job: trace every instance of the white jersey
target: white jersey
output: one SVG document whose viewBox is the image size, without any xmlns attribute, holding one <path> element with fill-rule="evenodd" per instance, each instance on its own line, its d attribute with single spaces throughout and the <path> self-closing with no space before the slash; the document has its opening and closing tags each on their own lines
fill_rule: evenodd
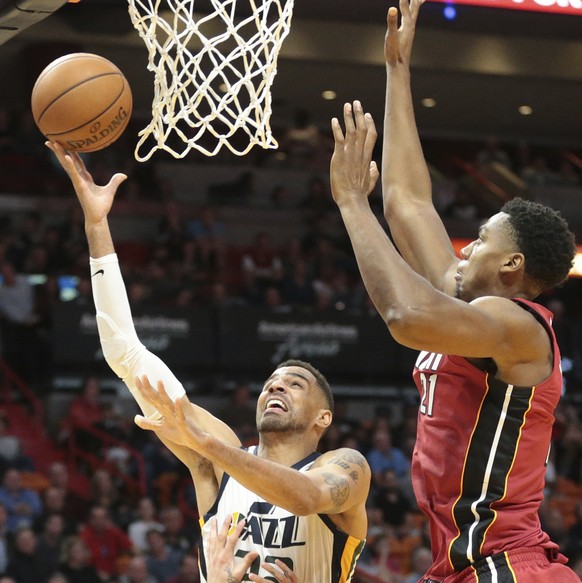
<svg viewBox="0 0 582 583">
<path fill-rule="evenodd" d="M 202 534 L 201 543 L 203 552 L 204 541 L 209 535 L 209 518 L 216 517 L 220 526 L 228 515 L 232 515 L 235 523 L 244 519 L 246 524 L 236 547 L 236 556 L 242 557 L 252 550 L 260 553 L 249 571 L 272 581 L 276 580 L 260 567 L 261 562 L 273 563 L 277 558 L 290 567 L 302 583 L 347 583 L 351 580 L 357 560 L 363 548 L 365 541 L 351 536 L 339 530 L 327 515 L 295 516 L 288 511 L 269 503 L 237 482 L 225 473 L 222 480 L 216 502 L 201 520 Z M 313 462 L 320 454 L 314 453 L 292 467 L 303 472 L 310 468 Z M 206 566 L 205 553 L 200 551 L 200 562 L 202 581 L 206 583 Z M 256 454 L 256 447 L 251 447 L 248 451 Z M 250 580 L 245 576 L 244 581 Z"/>
</svg>

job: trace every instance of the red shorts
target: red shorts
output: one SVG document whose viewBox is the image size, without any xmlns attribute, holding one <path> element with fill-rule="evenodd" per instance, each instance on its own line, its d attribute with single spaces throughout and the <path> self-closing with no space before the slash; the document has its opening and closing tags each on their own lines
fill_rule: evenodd
<svg viewBox="0 0 582 583">
<path fill-rule="evenodd" d="M 458 573 L 446 577 L 441 583 L 581 583 L 579 577 L 565 565 L 566 559 L 563 555 L 537 547 L 510 550 L 487 557 Z"/>
</svg>

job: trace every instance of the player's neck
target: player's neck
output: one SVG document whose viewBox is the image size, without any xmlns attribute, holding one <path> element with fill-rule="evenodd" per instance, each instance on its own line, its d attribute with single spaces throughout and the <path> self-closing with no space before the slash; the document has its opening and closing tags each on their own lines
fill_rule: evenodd
<svg viewBox="0 0 582 583">
<path fill-rule="evenodd" d="M 316 450 L 317 446 L 317 442 L 304 434 L 286 434 L 273 432 L 271 433 L 261 433 L 257 453 L 258 456 L 287 466 L 291 466 L 308 456 Z"/>
</svg>

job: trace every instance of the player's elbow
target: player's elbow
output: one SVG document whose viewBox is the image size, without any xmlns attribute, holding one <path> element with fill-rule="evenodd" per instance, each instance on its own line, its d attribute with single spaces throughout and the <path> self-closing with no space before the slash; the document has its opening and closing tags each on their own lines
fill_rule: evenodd
<svg viewBox="0 0 582 583">
<path fill-rule="evenodd" d="M 398 307 L 388 309 L 385 315 L 384 320 L 391 334 L 395 341 L 404 346 L 416 349 L 420 340 L 424 337 L 427 326 L 427 320 L 426 316 L 428 311 L 414 307 Z"/>
</svg>

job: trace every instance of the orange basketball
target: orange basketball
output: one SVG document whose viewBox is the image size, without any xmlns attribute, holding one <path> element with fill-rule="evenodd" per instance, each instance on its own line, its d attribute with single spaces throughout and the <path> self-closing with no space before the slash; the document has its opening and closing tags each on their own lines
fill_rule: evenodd
<svg viewBox="0 0 582 583">
<path fill-rule="evenodd" d="M 39 129 L 50 141 L 59 142 L 66 150 L 89 152 L 100 150 L 108 146 L 118 139 L 128 124 L 132 110 L 132 94 L 128 83 L 121 71 L 110 61 L 98 55 L 86 53 L 74 53 L 58 58 L 47 66 L 38 77 L 33 89 L 31 99 L 32 114 Z"/>
</svg>

